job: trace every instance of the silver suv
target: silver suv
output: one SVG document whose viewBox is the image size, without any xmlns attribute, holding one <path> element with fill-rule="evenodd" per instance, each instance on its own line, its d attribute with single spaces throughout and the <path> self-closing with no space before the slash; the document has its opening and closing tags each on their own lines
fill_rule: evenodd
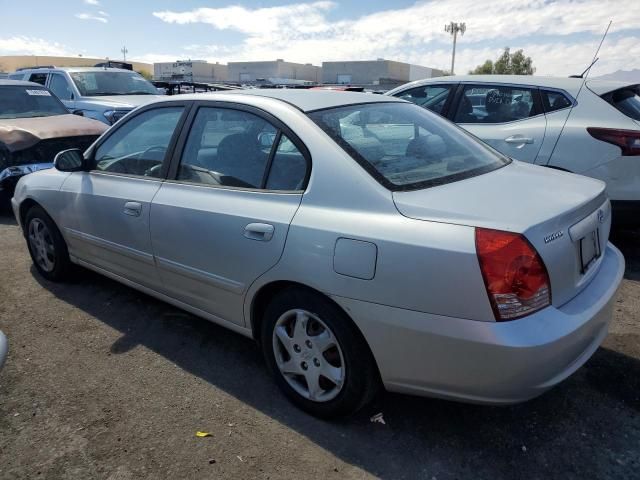
<svg viewBox="0 0 640 480">
<path fill-rule="evenodd" d="M 19 70 L 9 75 L 10 79 L 35 82 L 47 87 L 61 100 L 69 111 L 78 114 L 101 121 L 109 125 L 113 124 L 134 108 L 158 98 L 158 92 L 154 86 L 138 73 L 128 70 L 112 68 L 92 67 L 40 67 Z"/>
</svg>

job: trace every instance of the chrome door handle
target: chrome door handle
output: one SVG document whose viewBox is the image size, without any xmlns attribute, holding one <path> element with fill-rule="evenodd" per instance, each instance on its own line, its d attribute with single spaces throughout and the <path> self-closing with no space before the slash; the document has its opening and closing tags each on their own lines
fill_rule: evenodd
<svg viewBox="0 0 640 480">
<path fill-rule="evenodd" d="M 269 224 L 259 223 L 251 223 L 246 226 L 244 232 L 244 236 L 249 239 L 261 241 L 269 241 L 273 237 L 274 231 L 274 226 Z"/>
<path fill-rule="evenodd" d="M 525 137 L 521 135 L 514 135 L 504 139 L 505 142 L 509 144 L 532 144 L 534 143 L 534 139 L 530 137 Z"/>
<path fill-rule="evenodd" d="M 124 206 L 124 208 L 123 213 L 130 216 L 136 216 L 134 217 L 140 216 L 142 210 L 142 206 L 140 203 L 136 202 L 126 202 Z"/>
</svg>

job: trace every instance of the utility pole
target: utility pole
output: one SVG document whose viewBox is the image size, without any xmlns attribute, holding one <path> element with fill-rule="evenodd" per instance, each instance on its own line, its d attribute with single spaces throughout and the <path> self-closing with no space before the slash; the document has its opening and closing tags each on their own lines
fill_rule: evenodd
<svg viewBox="0 0 640 480">
<path fill-rule="evenodd" d="M 451 22 L 447 25 L 445 25 L 445 31 L 449 33 L 453 36 L 453 46 L 451 68 L 451 75 L 454 75 L 455 58 L 457 35 L 459 31 L 461 36 L 465 34 L 466 28 L 466 24 L 464 23 Z"/>
<path fill-rule="evenodd" d="M 127 46 L 123 46 L 120 51 L 122 52 L 123 56 L 123 61 L 126 62 L 126 55 L 128 52 L 128 51 L 126 47 Z"/>
</svg>

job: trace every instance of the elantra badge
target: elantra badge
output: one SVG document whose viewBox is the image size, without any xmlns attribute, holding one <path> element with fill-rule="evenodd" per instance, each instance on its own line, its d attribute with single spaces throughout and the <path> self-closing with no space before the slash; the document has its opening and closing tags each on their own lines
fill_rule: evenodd
<svg viewBox="0 0 640 480">
<path fill-rule="evenodd" d="M 548 235 L 544 237 L 544 243 L 547 244 L 552 242 L 564 236 L 563 231 L 559 231 L 552 234 Z"/>
</svg>

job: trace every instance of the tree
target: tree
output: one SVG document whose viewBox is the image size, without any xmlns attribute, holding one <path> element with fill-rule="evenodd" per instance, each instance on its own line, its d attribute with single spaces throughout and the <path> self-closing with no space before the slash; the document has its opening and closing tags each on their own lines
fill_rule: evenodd
<svg viewBox="0 0 640 480">
<path fill-rule="evenodd" d="M 514 53 L 510 53 L 510 48 L 506 47 L 504 51 L 496 61 L 486 60 L 484 64 L 480 65 L 468 73 L 470 74 L 493 74 L 516 75 L 532 75 L 535 71 L 531 58 L 525 56 L 522 49 L 518 50 Z"/>
</svg>

